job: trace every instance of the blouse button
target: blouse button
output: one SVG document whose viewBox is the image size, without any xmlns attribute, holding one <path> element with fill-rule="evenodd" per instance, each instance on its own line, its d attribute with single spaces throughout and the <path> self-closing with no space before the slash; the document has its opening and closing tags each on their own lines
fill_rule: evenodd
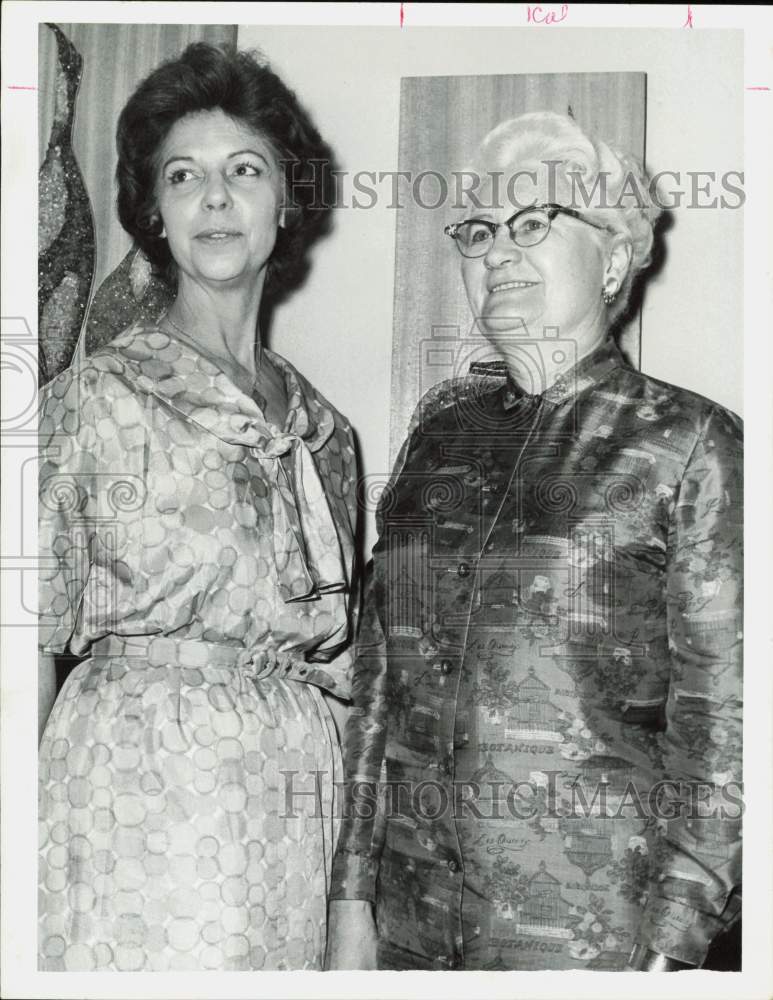
<svg viewBox="0 0 773 1000">
<path fill-rule="evenodd" d="M 457 575 L 461 578 L 467 577 L 470 573 L 470 566 L 466 563 L 463 562 L 458 565 L 457 570 Z"/>
<path fill-rule="evenodd" d="M 450 872 L 455 873 L 459 870 L 459 865 L 457 861 L 452 858 L 447 862 L 447 866 Z"/>
<path fill-rule="evenodd" d="M 448 660 L 442 660 L 440 665 L 440 669 L 442 674 L 446 675 L 452 672 L 453 668 L 452 663 Z"/>
</svg>

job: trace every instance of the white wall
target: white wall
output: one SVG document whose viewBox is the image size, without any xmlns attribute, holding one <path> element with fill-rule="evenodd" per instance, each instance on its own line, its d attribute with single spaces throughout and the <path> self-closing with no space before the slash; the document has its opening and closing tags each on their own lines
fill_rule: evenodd
<svg viewBox="0 0 773 1000">
<path fill-rule="evenodd" d="M 313 114 L 319 128 L 349 172 L 397 170 L 399 93 L 401 76 L 495 73 L 642 71 L 648 74 L 647 163 L 651 171 L 743 170 L 743 40 L 741 32 L 665 30 L 575 29 L 535 32 L 528 29 L 344 28 L 248 26 L 239 28 L 239 46 L 260 48 Z M 383 201 L 368 211 L 346 208 L 337 212 L 334 234 L 316 248 L 315 266 L 308 284 L 277 311 L 271 345 L 298 366 L 350 419 L 360 436 L 365 473 L 376 474 L 388 470 L 390 355 L 392 330 L 395 217 Z M 681 209 L 668 233 L 666 265 L 649 284 L 643 312 L 642 367 L 649 374 L 688 387 L 742 413 L 743 211 Z M 375 537 L 369 522 L 366 540 L 368 551 Z M 429 264 L 417 259 L 417 270 Z"/>
</svg>

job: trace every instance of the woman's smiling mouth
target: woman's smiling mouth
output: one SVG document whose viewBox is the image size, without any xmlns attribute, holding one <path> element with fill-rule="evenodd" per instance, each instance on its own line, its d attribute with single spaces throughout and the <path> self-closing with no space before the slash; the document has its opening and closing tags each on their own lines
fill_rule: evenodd
<svg viewBox="0 0 773 1000">
<path fill-rule="evenodd" d="M 499 283 L 490 289 L 489 294 L 493 294 L 497 292 L 508 290 L 529 288 L 535 286 L 538 282 L 526 281 L 509 281 L 507 282 Z"/>
</svg>

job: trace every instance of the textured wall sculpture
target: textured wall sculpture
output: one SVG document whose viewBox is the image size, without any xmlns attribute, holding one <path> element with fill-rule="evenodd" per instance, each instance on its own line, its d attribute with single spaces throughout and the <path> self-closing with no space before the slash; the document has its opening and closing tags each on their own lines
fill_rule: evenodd
<svg viewBox="0 0 773 1000">
<path fill-rule="evenodd" d="M 95 235 L 91 206 L 72 145 L 75 104 L 83 67 L 83 59 L 61 30 L 55 24 L 47 24 L 56 36 L 59 63 L 56 82 L 55 113 L 46 155 L 39 173 L 38 317 L 39 323 L 39 379 L 41 384 L 51 380 L 71 363 L 81 330 L 92 284 L 95 262 Z"/>
<path fill-rule="evenodd" d="M 135 321 L 153 322 L 161 316 L 174 300 L 174 293 L 160 278 L 152 274 L 150 262 L 135 245 L 116 268 L 103 281 L 94 295 L 87 319 L 85 349 L 87 354 L 91 354 L 99 348 L 112 340 Z"/>
</svg>

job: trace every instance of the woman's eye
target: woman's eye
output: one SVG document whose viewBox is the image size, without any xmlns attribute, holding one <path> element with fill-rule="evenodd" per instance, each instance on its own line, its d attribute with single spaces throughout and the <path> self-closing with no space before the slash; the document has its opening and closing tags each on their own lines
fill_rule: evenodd
<svg viewBox="0 0 773 1000">
<path fill-rule="evenodd" d="M 471 243 L 481 242 L 490 238 L 491 234 L 487 227 L 480 226 L 470 230 L 469 239 Z"/>
<path fill-rule="evenodd" d="M 232 171 L 234 176 L 243 177 L 253 177 L 260 176 L 263 171 L 258 165 L 250 162 L 242 162 L 235 165 Z"/>
<path fill-rule="evenodd" d="M 528 218 L 530 219 L 523 220 L 519 226 L 519 229 L 530 232 L 540 231 L 546 227 L 545 221 L 539 218 Z"/>
<path fill-rule="evenodd" d="M 175 185 L 182 183 L 190 179 L 194 176 L 193 171 L 186 168 L 179 168 L 172 171 L 168 174 L 167 179 L 170 184 Z"/>
</svg>

